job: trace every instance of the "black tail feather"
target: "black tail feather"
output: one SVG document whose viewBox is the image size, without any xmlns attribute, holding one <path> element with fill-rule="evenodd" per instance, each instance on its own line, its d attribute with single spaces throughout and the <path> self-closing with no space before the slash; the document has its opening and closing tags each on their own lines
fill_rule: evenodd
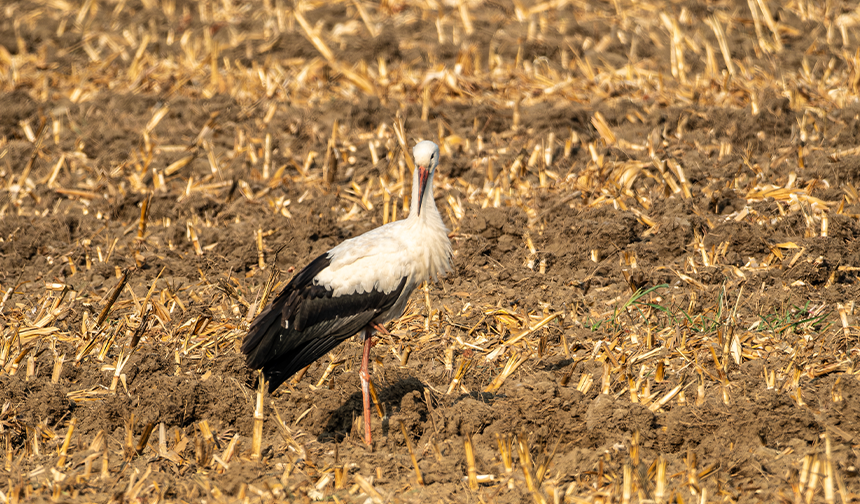
<svg viewBox="0 0 860 504">
<path fill-rule="evenodd" d="M 241 351 L 246 355 L 246 363 L 250 368 L 257 369 L 261 368 L 271 357 L 273 348 L 279 337 L 281 330 L 281 308 L 275 309 L 275 305 L 270 305 L 262 312 L 261 312 L 253 322 L 249 331 L 241 347 Z"/>
<path fill-rule="evenodd" d="M 263 367 L 263 373 L 269 383 L 268 388 L 270 393 L 277 389 L 284 382 L 303 368 L 311 364 L 326 354 L 333 349 L 344 340 L 331 337 L 319 338 L 309 341 L 301 347 L 295 349 L 294 353 L 277 360 L 267 363 Z"/>
</svg>

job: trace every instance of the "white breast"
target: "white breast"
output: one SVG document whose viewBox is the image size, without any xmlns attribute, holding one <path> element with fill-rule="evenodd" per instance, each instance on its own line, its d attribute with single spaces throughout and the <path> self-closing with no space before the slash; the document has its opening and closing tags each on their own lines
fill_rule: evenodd
<svg viewBox="0 0 860 504">
<path fill-rule="evenodd" d="M 328 252 L 332 263 L 315 277 L 314 282 L 332 290 L 334 296 L 356 293 L 360 294 L 376 289 L 388 293 L 399 286 L 403 278 L 407 276 L 407 289 L 411 291 L 412 287 L 428 279 L 434 279 L 450 271 L 451 246 L 443 223 L 440 219 L 431 219 L 407 219 L 388 224 L 343 242 Z"/>
<path fill-rule="evenodd" d="M 328 252 L 332 263 L 315 277 L 314 283 L 332 290 L 334 296 L 357 293 L 361 294 L 376 289 L 388 293 L 397 288 L 403 277 L 412 273 L 407 255 L 400 252 L 407 247 L 397 232 L 397 227 L 392 223 L 343 242 Z"/>
</svg>

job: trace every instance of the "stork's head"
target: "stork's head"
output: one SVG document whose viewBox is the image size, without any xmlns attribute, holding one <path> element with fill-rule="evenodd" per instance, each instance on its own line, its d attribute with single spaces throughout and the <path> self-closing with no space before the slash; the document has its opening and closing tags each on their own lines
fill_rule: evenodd
<svg viewBox="0 0 860 504">
<path fill-rule="evenodd" d="M 438 146 L 431 141 L 427 140 L 417 143 L 413 149 L 413 156 L 416 168 L 418 187 L 418 198 L 417 215 L 420 216 L 421 209 L 426 188 L 429 180 L 431 180 L 439 161 L 440 154 Z"/>
</svg>

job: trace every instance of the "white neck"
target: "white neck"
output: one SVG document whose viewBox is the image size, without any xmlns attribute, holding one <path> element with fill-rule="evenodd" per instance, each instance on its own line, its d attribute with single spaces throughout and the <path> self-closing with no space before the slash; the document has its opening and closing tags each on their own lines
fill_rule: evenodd
<svg viewBox="0 0 860 504">
<path fill-rule="evenodd" d="M 414 264 L 422 266 L 416 278 L 416 282 L 432 279 L 434 280 L 439 276 L 451 270 L 450 260 L 452 256 L 451 244 L 447 235 L 447 230 L 435 203 L 432 173 L 427 181 L 419 215 L 418 213 L 419 187 L 418 169 L 413 174 L 412 198 L 410 202 L 410 212 L 404 223 L 413 239 L 421 241 L 422 245 L 415 250 L 421 255 Z"/>
<path fill-rule="evenodd" d="M 429 176 L 426 184 L 420 215 L 418 211 L 419 197 L 419 181 L 418 170 L 413 170 L 413 178 L 410 205 L 410 211 L 407 218 L 411 220 L 420 220 L 425 221 L 434 217 L 441 220 L 441 217 L 436 206 L 434 197 L 433 174 Z"/>
</svg>

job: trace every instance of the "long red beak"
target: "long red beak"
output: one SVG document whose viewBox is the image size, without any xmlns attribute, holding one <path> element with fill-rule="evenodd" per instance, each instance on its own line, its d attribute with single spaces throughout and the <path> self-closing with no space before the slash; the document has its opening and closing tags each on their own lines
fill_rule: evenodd
<svg viewBox="0 0 860 504">
<path fill-rule="evenodd" d="M 418 211 L 417 215 L 420 216 L 420 212 L 421 210 L 426 187 L 426 184 L 429 177 L 429 170 L 424 166 L 418 166 L 419 187 L 418 198 Z"/>
</svg>

